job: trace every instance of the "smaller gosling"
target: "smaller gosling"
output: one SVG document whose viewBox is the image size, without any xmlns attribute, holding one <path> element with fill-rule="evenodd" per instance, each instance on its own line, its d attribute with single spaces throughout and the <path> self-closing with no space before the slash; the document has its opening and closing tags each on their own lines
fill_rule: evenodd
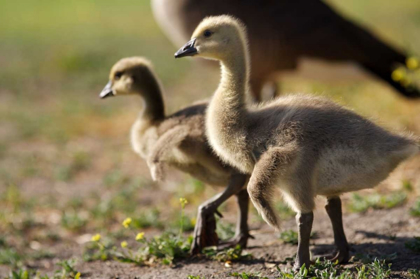
<svg viewBox="0 0 420 279">
<path fill-rule="evenodd" d="M 221 159 L 251 176 L 247 189 L 253 203 L 266 222 L 275 228 L 279 228 L 278 218 L 272 206 L 273 191 L 275 187 L 279 187 L 287 202 L 295 210 L 299 233 L 299 245 L 294 268 L 298 269 L 305 264 L 307 268 L 310 264 L 309 241 L 313 220 L 314 200 L 317 195 L 325 196 L 328 201 L 326 209 L 332 223 L 335 242 L 338 252 L 332 259 L 345 263 L 349 258 L 349 247 L 343 230 L 340 194 L 374 187 L 383 180 L 403 161 L 419 152 L 418 139 L 390 133 L 366 119 L 324 98 L 301 95 L 286 96 L 258 106 L 247 106 L 244 95 L 249 94 L 249 78 L 250 70 L 247 34 L 244 25 L 238 20 L 229 16 L 217 16 L 204 19 L 195 30 L 190 41 L 176 53 L 174 57 L 194 56 L 218 60 L 221 65 L 221 81 L 209 105 L 206 117 L 206 129 L 210 144 Z"/>
<path fill-rule="evenodd" d="M 250 238 L 247 221 L 249 198 L 245 186 L 249 177 L 223 163 L 215 156 L 207 142 L 204 125 L 207 103 L 192 105 L 169 116 L 165 115 L 164 103 L 161 85 L 155 74 L 149 61 L 141 57 L 131 57 L 122 59 L 115 64 L 111 70 L 108 83 L 100 94 L 101 98 L 124 95 L 138 95 L 143 100 L 143 107 L 131 130 L 131 143 L 134 151 L 147 161 L 154 181 L 160 181 L 164 179 L 163 165 L 171 166 L 189 174 L 207 184 L 218 186 L 226 186 L 224 191 L 200 205 L 196 224 L 191 252 L 197 255 L 205 246 L 214 246 L 219 244 L 217 235 L 215 231 L 216 225 L 214 214 L 222 215 L 216 209 L 231 196 L 236 195 L 239 209 L 239 216 L 235 236 L 229 241 L 220 244 L 220 248 L 229 247 L 239 245 L 246 247 L 249 236 Z"/>
</svg>

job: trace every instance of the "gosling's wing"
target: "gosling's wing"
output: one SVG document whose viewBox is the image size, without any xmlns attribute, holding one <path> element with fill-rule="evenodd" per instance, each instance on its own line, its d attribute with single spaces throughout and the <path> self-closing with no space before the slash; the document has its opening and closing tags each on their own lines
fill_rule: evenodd
<svg viewBox="0 0 420 279">
<path fill-rule="evenodd" d="M 151 172 L 152 177 L 154 181 L 160 181 L 164 180 L 164 171 L 163 169 L 165 161 L 166 161 L 170 158 L 173 151 L 176 148 L 186 139 L 189 133 L 190 129 L 187 125 L 181 125 L 173 128 L 167 131 L 161 136 L 153 147 L 147 159 L 147 162 Z"/>
</svg>

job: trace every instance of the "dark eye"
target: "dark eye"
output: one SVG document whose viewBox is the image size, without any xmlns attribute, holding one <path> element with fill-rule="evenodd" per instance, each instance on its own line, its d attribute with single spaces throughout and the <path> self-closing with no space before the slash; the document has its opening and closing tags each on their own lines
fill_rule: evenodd
<svg viewBox="0 0 420 279">
<path fill-rule="evenodd" d="M 115 78 L 116 80 L 120 79 L 123 73 L 121 72 L 116 72 L 115 74 Z"/>
<path fill-rule="evenodd" d="M 207 38 L 211 36 L 212 34 L 213 33 L 209 30 L 205 30 L 204 32 L 204 36 Z"/>
</svg>

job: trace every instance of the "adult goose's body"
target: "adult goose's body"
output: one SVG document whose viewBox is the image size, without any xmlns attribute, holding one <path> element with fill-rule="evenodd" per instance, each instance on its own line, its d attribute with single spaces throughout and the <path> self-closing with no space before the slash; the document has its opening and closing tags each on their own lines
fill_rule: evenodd
<svg viewBox="0 0 420 279">
<path fill-rule="evenodd" d="M 295 70 L 302 59 L 308 58 L 318 60 L 333 62 L 353 62 L 389 84 L 404 96 L 411 98 L 420 98 L 420 92 L 414 88 L 406 88 L 391 78 L 392 71 L 400 64 L 405 64 L 407 55 L 379 39 L 366 29 L 344 18 L 322 1 L 318 0 L 211 0 L 152 0 L 155 17 L 169 38 L 179 46 L 187 40 L 201 20 L 207 16 L 229 14 L 243 21 L 248 30 L 252 69 L 250 79 L 251 88 L 255 98 L 260 99 L 260 92 L 265 82 L 270 81 L 277 72 Z"/>
</svg>

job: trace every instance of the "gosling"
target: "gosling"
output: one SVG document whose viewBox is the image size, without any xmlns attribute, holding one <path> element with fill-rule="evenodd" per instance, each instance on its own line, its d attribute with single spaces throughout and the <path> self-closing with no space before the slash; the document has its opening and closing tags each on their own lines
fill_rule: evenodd
<svg viewBox="0 0 420 279">
<path fill-rule="evenodd" d="M 245 96 L 249 90 L 249 73 L 250 69 L 248 43 L 244 26 L 240 21 L 229 16 L 218 16 L 205 18 L 195 30 L 190 41 L 176 53 L 174 57 L 194 56 L 219 60 L 221 65 L 221 81 L 208 107 L 206 118 L 206 131 L 211 146 L 224 162 L 235 167 L 244 173 L 251 175 L 247 190 L 254 205 L 267 223 L 278 229 L 279 222 L 271 203 L 274 187 L 279 187 L 285 199 L 296 213 L 299 236 L 298 249 L 294 269 L 310 265 L 309 240 L 313 222 L 314 198 L 318 195 L 325 196 L 328 200 L 326 209 L 332 223 L 337 252 L 332 260 L 343 263 L 349 260 L 349 246 L 343 230 L 340 194 L 373 187 L 383 180 L 404 160 L 419 152 L 418 142 L 407 136 L 391 134 L 368 120 L 324 98 L 301 95 L 281 97 L 263 105 L 246 107 Z"/>
<path fill-rule="evenodd" d="M 231 196 L 236 195 L 239 209 L 239 214 L 236 235 L 229 241 L 220 244 L 219 248 L 229 247 L 239 245 L 246 247 L 248 238 L 250 237 L 247 222 L 249 199 L 245 185 L 249 177 L 221 162 L 208 145 L 205 133 L 205 111 L 207 107 L 206 103 L 192 105 L 169 116 L 165 115 L 164 104 L 161 85 L 155 74 L 149 61 L 141 57 L 123 58 L 112 67 L 109 78 L 110 80 L 100 94 L 101 98 L 124 95 L 139 95 L 143 102 L 143 108 L 131 129 L 131 144 L 135 152 L 148 162 L 153 180 L 163 180 L 165 176 L 163 165 L 172 166 L 208 184 L 218 186 L 227 185 L 224 191 L 200 205 L 196 224 L 191 252 L 195 254 L 200 252 L 205 246 L 214 246 L 218 244 L 218 238 L 215 231 L 216 225 L 214 214 L 222 215 L 216 209 Z"/>
</svg>

